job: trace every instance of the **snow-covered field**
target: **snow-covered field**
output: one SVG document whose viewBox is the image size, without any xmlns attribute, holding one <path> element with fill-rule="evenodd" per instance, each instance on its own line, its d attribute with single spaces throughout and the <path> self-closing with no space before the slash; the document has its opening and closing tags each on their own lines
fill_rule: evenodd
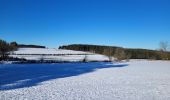
<svg viewBox="0 0 170 100">
<path fill-rule="evenodd" d="M 50 64 L 22 64 L 18 65 L 12 64 L 0 65 L 0 100 L 170 100 L 170 62 L 166 61 L 155 61 L 137 60 L 133 60 L 127 63 L 106 63 L 101 62 L 81 63 L 72 63 Z"/>
<path fill-rule="evenodd" d="M 41 60 L 41 59 L 45 60 L 62 61 L 67 61 L 74 62 L 81 61 L 86 58 L 86 61 L 108 61 L 109 59 L 108 57 L 103 55 L 97 54 L 92 53 L 88 52 L 77 51 L 69 50 L 56 49 L 50 48 L 20 48 L 16 51 L 10 53 L 12 54 L 8 55 L 12 57 L 23 58 L 29 60 Z"/>
<path fill-rule="evenodd" d="M 13 52 L 15 54 L 53 54 L 51 55 L 56 54 L 91 54 L 89 53 L 88 53 L 80 51 L 66 50 L 61 49 L 49 48 L 19 48 L 18 50 Z"/>
</svg>

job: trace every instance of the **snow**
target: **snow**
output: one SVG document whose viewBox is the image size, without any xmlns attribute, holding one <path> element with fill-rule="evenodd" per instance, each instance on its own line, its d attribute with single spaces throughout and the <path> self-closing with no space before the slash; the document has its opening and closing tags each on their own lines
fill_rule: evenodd
<svg viewBox="0 0 170 100">
<path fill-rule="evenodd" d="M 23 58 L 29 60 L 39 60 L 41 59 L 46 60 L 63 61 L 77 61 L 75 62 L 80 61 L 82 61 L 85 57 L 86 55 L 86 61 L 108 61 L 109 59 L 108 57 L 103 55 L 91 53 L 90 52 L 86 52 L 70 50 L 57 49 L 49 48 L 19 48 L 18 50 L 11 53 L 10 56 L 12 57 Z"/>
<path fill-rule="evenodd" d="M 24 58 L 28 60 L 39 60 L 43 58 L 43 60 L 49 60 L 64 61 L 82 61 L 85 57 L 85 55 L 64 55 L 58 56 L 54 56 L 46 55 L 48 56 L 44 55 L 46 56 L 38 55 L 12 55 L 12 57 Z M 86 55 L 87 56 L 86 60 L 89 61 L 107 61 L 110 59 L 108 57 L 103 55 L 96 54 L 94 55 Z"/>
<path fill-rule="evenodd" d="M 89 53 L 88 53 L 80 51 L 66 50 L 61 49 L 49 48 L 19 48 L 18 50 L 13 52 L 15 54 L 91 54 Z"/>
<path fill-rule="evenodd" d="M 136 60 L 131 60 L 130 62 L 118 63 L 99 62 L 81 63 L 71 63 L 49 64 L 4 64 L 0 65 L 0 100 L 61 100 L 170 100 L 170 61 L 158 61 Z"/>
</svg>

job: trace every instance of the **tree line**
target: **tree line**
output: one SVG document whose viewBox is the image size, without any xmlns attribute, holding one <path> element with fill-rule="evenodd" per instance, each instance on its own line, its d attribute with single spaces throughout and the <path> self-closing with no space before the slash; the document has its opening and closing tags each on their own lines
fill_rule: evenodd
<svg viewBox="0 0 170 100">
<path fill-rule="evenodd" d="M 33 44 L 29 45 L 23 44 L 19 44 L 16 42 L 12 42 L 10 43 L 18 48 L 46 48 L 45 46 L 35 45 L 31 45 Z"/>
<path fill-rule="evenodd" d="M 160 50 L 156 50 L 140 49 L 133 49 L 118 47 L 114 46 L 110 46 L 94 45 L 80 44 L 76 44 L 60 46 L 59 49 L 65 49 L 81 51 L 86 51 L 94 53 L 102 54 L 108 56 L 111 61 L 112 56 L 113 58 L 114 56 L 117 60 L 130 59 L 147 59 L 164 60 L 170 60 L 170 52 L 164 49 L 167 49 L 167 43 L 163 42 L 161 42 L 160 45 Z"/>
</svg>

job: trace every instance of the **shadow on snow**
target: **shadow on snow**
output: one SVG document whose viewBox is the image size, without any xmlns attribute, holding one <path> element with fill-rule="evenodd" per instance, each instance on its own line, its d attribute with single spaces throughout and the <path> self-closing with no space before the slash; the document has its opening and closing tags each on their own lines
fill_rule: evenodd
<svg viewBox="0 0 170 100">
<path fill-rule="evenodd" d="M 18 64 L 0 65 L 0 90 L 9 90 L 21 88 L 29 87 L 38 85 L 39 83 L 53 79 L 63 78 L 67 77 L 76 76 L 78 75 L 87 73 L 92 72 L 98 69 L 104 68 L 121 67 L 129 66 L 126 64 L 116 64 L 116 65 L 106 62 L 91 62 L 89 63 L 72 63 L 54 64 Z"/>
</svg>

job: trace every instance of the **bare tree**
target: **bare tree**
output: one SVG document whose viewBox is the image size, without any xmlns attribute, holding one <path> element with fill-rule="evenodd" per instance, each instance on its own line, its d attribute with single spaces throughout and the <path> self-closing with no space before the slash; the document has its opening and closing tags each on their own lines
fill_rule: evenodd
<svg viewBox="0 0 170 100">
<path fill-rule="evenodd" d="M 161 59 L 166 60 L 168 60 L 168 52 L 167 54 L 169 47 L 169 42 L 167 41 L 161 41 L 159 45 L 160 49 L 159 47 Z"/>
<path fill-rule="evenodd" d="M 129 52 L 128 54 L 124 55 L 127 57 L 125 57 L 127 62 L 128 61 L 129 61 L 132 56 Z"/>
<path fill-rule="evenodd" d="M 103 54 L 107 56 L 108 56 L 110 62 L 111 60 L 112 62 L 112 48 L 110 47 L 105 49 L 104 48 Z"/>
<path fill-rule="evenodd" d="M 167 52 L 169 47 L 169 42 L 167 41 L 161 41 L 159 45 L 160 49 L 160 51 Z"/>
<path fill-rule="evenodd" d="M 117 48 L 115 52 L 114 57 L 119 61 L 126 59 L 126 55 L 123 48 Z M 130 54 L 129 57 L 130 59 Z"/>
<path fill-rule="evenodd" d="M 82 62 L 87 62 L 88 61 L 87 58 L 87 54 L 85 54 L 83 59 Z"/>
<path fill-rule="evenodd" d="M 43 63 L 44 61 L 44 55 L 41 55 L 40 58 L 40 62 Z"/>
<path fill-rule="evenodd" d="M 4 60 L 7 58 L 8 52 L 12 49 L 10 45 L 10 44 L 5 41 L 0 39 L 0 57 L 3 61 Z"/>
<path fill-rule="evenodd" d="M 9 57 L 8 56 L 9 52 L 10 52 L 17 49 L 17 46 L 15 46 L 11 44 L 10 44 L 7 42 L 1 39 L 0 40 L 0 60 L 7 60 L 5 59 Z"/>
</svg>

